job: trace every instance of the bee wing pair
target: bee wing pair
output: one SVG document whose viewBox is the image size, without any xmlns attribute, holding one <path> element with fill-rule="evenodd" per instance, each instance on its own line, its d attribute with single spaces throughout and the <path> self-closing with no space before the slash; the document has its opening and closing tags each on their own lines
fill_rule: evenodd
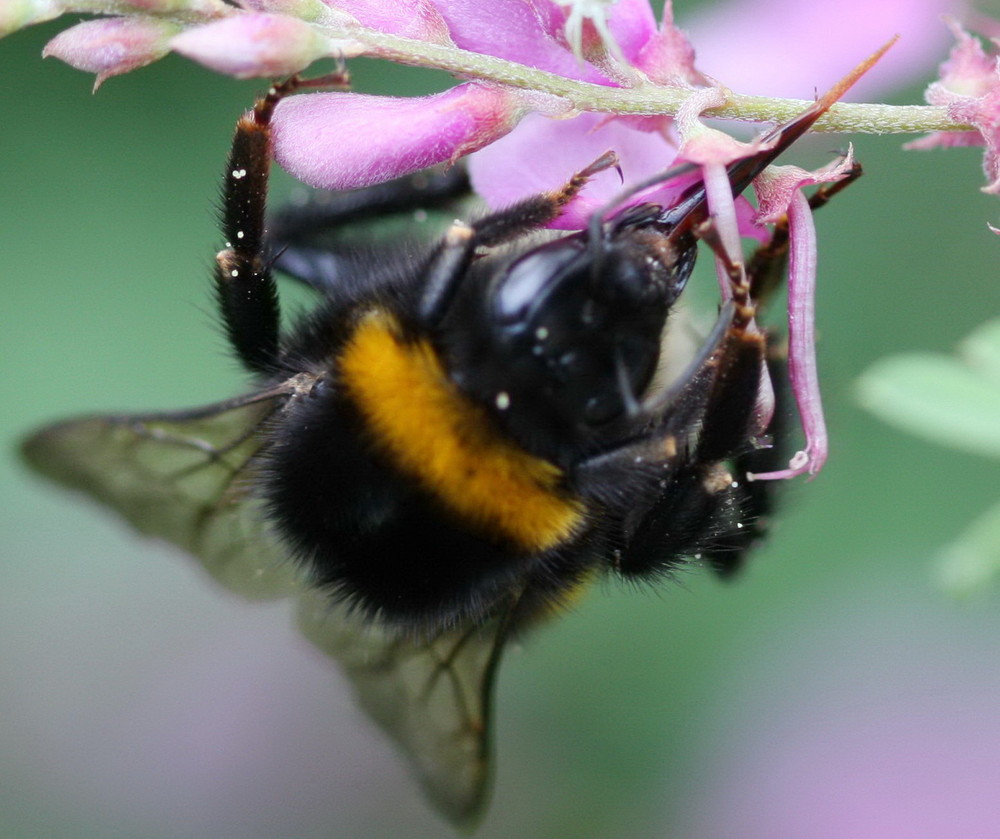
<svg viewBox="0 0 1000 839">
<path fill-rule="evenodd" d="M 186 412 L 127 416 L 95 417 L 73 420 L 44 429 L 26 441 L 22 453 L 32 468 L 59 484 L 83 492 L 122 515 L 138 532 L 171 542 L 194 556 L 206 572 L 224 587 L 248 599 L 296 598 L 300 629 L 309 640 L 338 663 L 351 682 L 361 706 L 403 749 L 432 802 L 455 823 L 467 822 L 483 809 L 489 770 L 489 698 L 505 635 L 504 621 L 446 632 L 428 641 L 394 637 L 309 585 L 300 568 L 289 560 L 251 495 L 253 459 L 262 445 L 261 429 L 298 394 L 295 382 L 284 387 Z"/>
</svg>

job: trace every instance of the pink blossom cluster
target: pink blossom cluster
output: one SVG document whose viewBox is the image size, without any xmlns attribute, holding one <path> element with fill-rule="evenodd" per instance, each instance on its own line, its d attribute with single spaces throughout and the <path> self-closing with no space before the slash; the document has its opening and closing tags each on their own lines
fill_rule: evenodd
<svg viewBox="0 0 1000 839">
<path fill-rule="evenodd" d="M 503 206 L 532 193 L 555 188 L 607 149 L 615 150 L 622 169 L 597 175 L 552 226 L 579 230 L 622 189 L 618 177 L 634 184 L 683 161 L 698 164 L 707 188 L 709 206 L 720 238 L 733 262 L 742 262 L 741 235 L 759 235 L 766 224 L 788 217 L 791 247 L 789 290 L 790 373 L 807 443 L 786 469 L 753 477 L 782 478 L 819 471 L 826 459 L 828 446 L 815 359 L 813 318 L 816 272 L 816 238 L 802 186 L 841 179 L 851 167 L 850 154 L 838 164 L 811 173 L 794 167 L 771 167 L 761 180 L 763 201 L 755 212 L 744 199 L 733 199 L 726 167 L 761 150 L 760 141 L 744 143 L 704 124 L 700 117 L 705 110 L 725 104 L 728 92 L 696 69 L 694 48 L 675 24 L 669 2 L 658 25 L 646 0 L 622 0 L 611 9 L 606 26 L 626 66 L 620 66 L 600 39 L 598 26 L 582 27 L 582 55 L 591 61 L 580 61 L 563 35 L 566 8 L 543 0 L 534 0 L 530 7 L 541 13 L 507 17 L 512 31 L 496 41 L 498 24 L 489 21 L 483 4 L 441 3 L 449 29 L 462 47 L 484 49 L 486 32 L 501 56 L 569 77 L 614 86 L 636 71 L 645 79 L 691 91 L 676 118 L 572 115 L 561 104 L 524 91 L 470 82 L 423 99 L 395 99 L 334 92 L 286 99 L 275 111 L 275 152 L 279 163 L 298 178 L 317 187 L 340 189 L 366 185 L 474 152 L 469 164 L 475 190 L 493 206 Z M 690 182 L 669 182 L 654 194 L 643 192 L 641 198 L 667 204 Z M 718 271 L 723 296 L 730 291 L 727 269 L 720 257 Z M 760 406 L 761 426 L 767 425 L 774 404 Z M 526 4 L 506 3 L 507 10 L 526 9 Z"/>
<path fill-rule="evenodd" d="M 390 54 L 393 45 L 418 43 L 502 59 L 567 80 L 617 88 L 668 87 L 684 93 L 684 102 L 674 116 L 579 113 L 565 97 L 477 78 L 428 97 L 398 98 L 347 92 L 314 93 L 286 98 L 276 109 L 273 122 L 275 159 L 294 176 L 315 187 L 348 190 L 468 156 L 474 189 L 492 206 L 503 206 L 532 193 L 554 188 L 608 150 L 616 151 L 621 169 L 597 174 L 552 226 L 578 230 L 625 185 L 638 183 L 680 162 L 695 163 L 705 184 L 713 222 L 731 262 L 742 263 L 742 236 L 766 239 L 768 226 L 787 217 L 791 240 L 789 290 L 790 372 L 807 442 L 787 469 L 757 477 L 780 478 L 819 471 L 828 453 L 815 361 L 813 319 L 817 256 L 815 232 L 803 187 L 844 178 L 852 163 L 850 156 L 813 172 L 789 166 L 771 166 L 756 179 L 757 206 L 731 195 L 726 167 L 760 150 L 760 141 L 740 142 L 703 122 L 702 113 L 727 104 L 731 91 L 696 67 L 693 43 L 675 24 L 671 1 L 658 22 L 647 0 L 393 0 L 238 0 L 238 6 L 209 0 L 15 0 L 0 13 L 0 34 L 70 11 L 96 11 L 110 16 L 80 23 L 55 37 L 44 51 L 103 79 L 146 65 L 172 50 L 235 77 L 281 76 L 299 72 L 321 57 Z M 967 129 L 935 133 L 910 145 L 914 147 L 985 145 L 988 192 L 1000 193 L 1000 77 L 995 40 L 990 52 L 952 20 L 956 45 L 926 97 Z M 839 32 L 872 39 L 847 59 L 843 70 L 893 31 L 870 32 L 859 21 L 888 26 L 887 14 L 909 28 L 943 10 L 941 2 L 894 0 L 880 5 L 880 15 L 840 13 L 825 26 L 835 48 Z M 745 18 L 729 48 L 745 62 L 767 65 L 769 56 L 746 55 L 777 23 L 770 14 L 800 15 L 807 4 L 782 1 Z M 794 58 L 810 68 L 836 53 L 824 44 L 803 43 Z M 668 204 L 690 181 L 670 181 L 641 198 Z M 902 49 L 927 47 L 926 27 Z M 726 16 L 716 13 L 715 30 L 726 31 Z M 734 19 L 752 2 L 732 3 Z M 718 271 L 724 294 L 728 286 L 721 258 Z"/>
<path fill-rule="evenodd" d="M 988 49 L 975 37 L 966 32 L 957 21 L 950 18 L 947 22 L 953 32 L 956 42 L 947 60 L 941 66 L 939 79 L 930 84 L 924 95 L 928 104 L 946 107 L 949 114 L 956 122 L 972 126 L 975 131 L 954 131 L 936 132 L 908 144 L 907 148 L 916 149 L 962 146 L 985 146 L 984 169 L 988 183 L 982 190 L 993 195 L 1000 194 L 1000 24 L 995 24 L 996 37 L 991 38 Z"/>
</svg>

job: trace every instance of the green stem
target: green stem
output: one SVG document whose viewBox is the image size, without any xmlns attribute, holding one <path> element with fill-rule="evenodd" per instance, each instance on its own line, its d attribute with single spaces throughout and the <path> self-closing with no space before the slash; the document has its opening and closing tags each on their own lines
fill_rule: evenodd
<svg viewBox="0 0 1000 839">
<path fill-rule="evenodd" d="M 687 89 L 649 84 L 631 88 L 604 86 L 577 81 L 511 61 L 443 45 L 399 37 L 369 29 L 353 28 L 335 33 L 327 29 L 330 36 L 361 42 L 366 48 L 366 54 L 404 64 L 444 70 L 463 78 L 479 79 L 559 97 L 575 110 L 638 115 L 674 114 L 691 93 Z M 970 130 L 970 126 L 956 123 L 950 119 L 945 108 L 932 106 L 838 103 L 815 124 L 817 131 L 886 134 Z M 710 116 L 750 122 L 784 122 L 801 113 L 812 102 L 737 94 L 733 93 L 725 106 L 707 112 Z"/>
</svg>

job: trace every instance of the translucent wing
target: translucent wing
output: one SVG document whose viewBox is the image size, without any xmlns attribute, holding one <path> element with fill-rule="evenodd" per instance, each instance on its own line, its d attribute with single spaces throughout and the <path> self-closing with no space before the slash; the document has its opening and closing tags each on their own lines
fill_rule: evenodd
<svg viewBox="0 0 1000 839">
<path fill-rule="evenodd" d="M 456 825 L 467 827 L 474 825 L 486 805 L 490 784 L 491 752 L 491 701 L 495 674 L 506 637 L 507 619 L 497 619 L 485 625 L 447 632 L 427 642 L 388 636 L 377 626 L 362 623 L 358 615 L 341 606 L 334 606 L 314 589 L 300 600 L 299 624 L 304 634 L 326 653 L 337 660 L 352 683 L 361 706 L 405 752 L 413 770 L 433 804 Z"/>
<path fill-rule="evenodd" d="M 45 428 L 24 442 L 22 453 L 31 467 L 57 483 L 84 492 L 116 511 L 142 533 L 165 539 L 190 552 L 213 578 L 229 589 L 249 598 L 297 597 L 302 631 L 317 647 L 339 662 L 354 687 L 361 705 L 406 754 L 429 798 L 451 821 L 468 824 L 484 806 L 489 784 L 489 705 L 495 671 L 505 634 L 502 621 L 421 641 L 392 636 L 310 587 L 270 530 L 252 493 L 253 459 L 264 443 L 262 429 L 299 395 L 295 380 L 274 390 L 183 413 L 81 418 Z"/>
<path fill-rule="evenodd" d="M 41 430 L 25 442 L 21 451 L 30 466 L 58 483 L 86 493 L 120 513 L 140 532 L 175 543 L 198 558 L 207 572 L 226 587 L 250 598 L 279 597 L 295 589 L 295 570 L 269 532 L 250 495 L 248 464 L 261 447 L 260 427 L 289 398 L 287 393 L 258 394 L 188 412 L 129 416 L 92 417 L 69 421 Z"/>
</svg>

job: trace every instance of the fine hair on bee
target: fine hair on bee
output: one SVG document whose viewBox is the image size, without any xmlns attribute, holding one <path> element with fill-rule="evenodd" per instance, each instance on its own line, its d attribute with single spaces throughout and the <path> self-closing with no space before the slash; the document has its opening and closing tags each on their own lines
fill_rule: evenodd
<svg viewBox="0 0 1000 839">
<path fill-rule="evenodd" d="M 668 207 L 647 202 L 595 214 L 587 230 L 538 243 L 538 235 L 597 173 L 617 165 L 611 151 L 570 177 L 562 187 L 449 229 L 440 241 L 416 255 L 404 248 L 340 256 L 319 246 L 320 237 L 365 215 L 447 204 L 466 186 L 460 176 L 435 175 L 337 195 L 282 213 L 270 236 L 265 234 L 265 203 L 270 157 L 270 115 L 278 100 L 304 84 L 294 79 L 268 93 L 238 124 L 224 181 L 223 226 L 228 246 L 217 257 L 216 286 L 221 317 L 235 355 L 268 391 L 293 380 L 299 383 L 269 423 L 251 468 L 272 525 L 319 586 L 373 619 L 404 630 L 430 634 L 506 613 L 518 624 L 558 602 L 602 569 L 630 579 L 655 579 L 695 556 L 727 574 L 761 533 L 771 489 L 747 484 L 742 475 L 774 461 L 767 428 L 754 427 L 768 338 L 752 325 L 755 315 L 754 276 L 733 271 L 733 292 L 702 347 L 670 389 L 653 390 L 667 317 L 689 279 L 701 239 L 711 240 L 704 188 L 699 181 Z M 322 297 L 316 310 L 290 332 L 281 332 L 274 268 L 316 289 Z M 772 147 L 729 167 L 735 195 L 822 113 L 819 106 L 774 132 Z M 753 268 L 759 276 L 781 262 L 788 247 L 778 239 Z"/>
</svg>

